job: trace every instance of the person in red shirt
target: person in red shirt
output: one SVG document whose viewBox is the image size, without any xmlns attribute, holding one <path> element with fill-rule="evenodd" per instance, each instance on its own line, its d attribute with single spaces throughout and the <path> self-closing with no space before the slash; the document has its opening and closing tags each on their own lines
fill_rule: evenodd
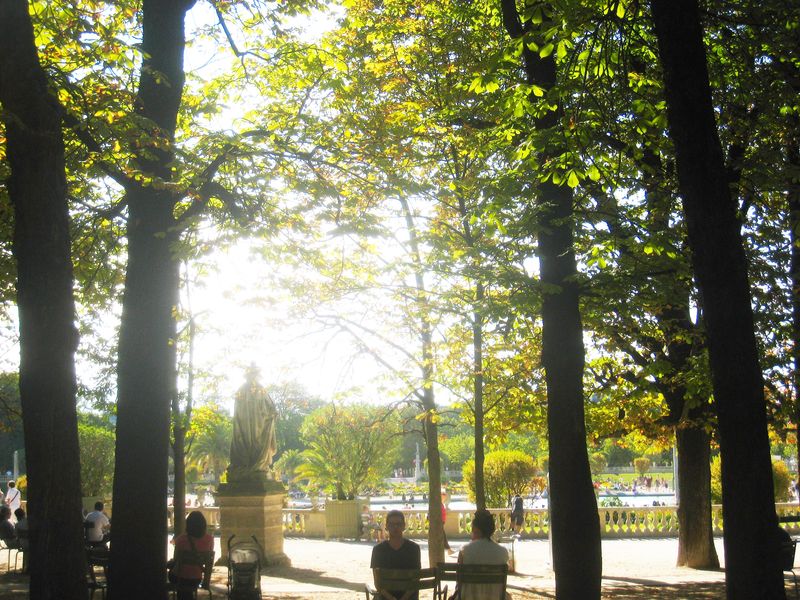
<svg viewBox="0 0 800 600">
<path fill-rule="evenodd" d="M 175 552 L 179 550 L 189 550 L 195 552 L 205 552 L 214 550 L 214 537 L 207 533 L 207 523 L 201 511 L 191 511 L 186 519 L 185 533 L 174 538 Z M 194 596 L 192 590 L 197 588 L 201 583 L 203 576 L 202 568 L 198 565 L 187 564 L 175 565 L 175 561 L 170 561 L 173 566 L 170 570 L 170 581 L 177 583 L 177 600 L 191 600 Z"/>
</svg>

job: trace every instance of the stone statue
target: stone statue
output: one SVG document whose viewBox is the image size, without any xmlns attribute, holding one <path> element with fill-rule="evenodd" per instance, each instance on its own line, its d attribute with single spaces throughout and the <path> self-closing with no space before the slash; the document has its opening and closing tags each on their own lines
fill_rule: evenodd
<svg viewBox="0 0 800 600">
<path fill-rule="evenodd" d="M 233 424 L 233 433 L 227 479 L 231 484 L 264 481 L 273 478 L 271 467 L 272 461 L 277 449 L 276 431 L 277 411 L 267 392 L 258 382 L 259 369 L 252 364 L 247 371 L 245 384 L 237 391 L 235 398 Z"/>
</svg>

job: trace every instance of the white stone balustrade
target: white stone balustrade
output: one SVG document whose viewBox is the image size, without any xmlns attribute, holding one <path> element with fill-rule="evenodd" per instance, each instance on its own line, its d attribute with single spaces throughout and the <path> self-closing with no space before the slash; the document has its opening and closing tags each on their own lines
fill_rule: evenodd
<svg viewBox="0 0 800 600">
<path fill-rule="evenodd" d="M 655 507 L 598 507 L 598 516 L 602 538 L 678 537 L 677 506 L 659 506 Z M 321 538 L 325 537 L 325 510 L 283 508 L 282 513 L 284 536 Z M 549 518 L 547 509 L 527 509 L 525 513 L 521 534 L 524 538 L 539 539 L 547 538 L 549 530 Z M 449 539 L 463 539 L 469 537 L 473 510 L 448 510 L 445 529 Z M 427 536 L 428 528 L 427 510 L 401 509 L 406 518 L 406 535 L 413 538 L 423 538 Z M 502 534 L 511 532 L 509 509 L 489 509 L 495 516 L 498 533 Z M 187 508 L 187 513 L 192 510 L 200 510 L 206 518 L 210 530 L 217 530 L 219 526 L 219 509 L 215 507 Z M 721 535 L 723 530 L 722 505 L 712 505 L 712 526 L 715 535 Z M 800 516 L 800 506 L 796 503 L 780 503 L 775 505 L 778 516 Z M 377 509 L 371 511 L 374 521 L 382 528 L 389 509 Z M 800 535 L 800 521 L 780 524 L 792 535 Z M 169 511 L 169 526 L 172 527 L 172 507 Z"/>
</svg>

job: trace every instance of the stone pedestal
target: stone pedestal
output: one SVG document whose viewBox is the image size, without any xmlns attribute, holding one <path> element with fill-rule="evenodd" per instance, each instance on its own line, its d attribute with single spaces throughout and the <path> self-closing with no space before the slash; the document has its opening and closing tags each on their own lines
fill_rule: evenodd
<svg viewBox="0 0 800 600">
<path fill-rule="evenodd" d="M 282 510 L 286 496 L 285 488 L 280 482 L 272 481 L 267 484 L 259 486 L 228 484 L 221 484 L 215 499 L 220 511 L 221 555 L 219 564 L 228 564 L 228 539 L 234 534 L 233 543 L 252 540 L 251 535 L 255 537 L 264 549 L 263 565 L 290 565 L 290 559 L 284 554 L 283 543 L 283 525 Z"/>
</svg>

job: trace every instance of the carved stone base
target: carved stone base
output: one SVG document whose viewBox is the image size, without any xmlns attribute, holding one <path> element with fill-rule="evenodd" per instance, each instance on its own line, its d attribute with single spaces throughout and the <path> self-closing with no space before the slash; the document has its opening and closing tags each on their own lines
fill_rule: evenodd
<svg viewBox="0 0 800 600">
<path fill-rule="evenodd" d="M 220 512 L 220 524 L 222 553 L 218 564 L 228 564 L 228 540 L 234 535 L 232 543 L 250 541 L 254 535 L 264 550 L 263 566 L 278 565 L 290 566 L 290 560 L 283 551 L 283 535 L 282 510 L 286 493 L 281 484 L 274 482 L 281 490 L 272 485 L 273 491 L 245 494 L 246 490 L 230 489 L 232 486 L 221 485 L 216 497 Z"/>
</svg>

